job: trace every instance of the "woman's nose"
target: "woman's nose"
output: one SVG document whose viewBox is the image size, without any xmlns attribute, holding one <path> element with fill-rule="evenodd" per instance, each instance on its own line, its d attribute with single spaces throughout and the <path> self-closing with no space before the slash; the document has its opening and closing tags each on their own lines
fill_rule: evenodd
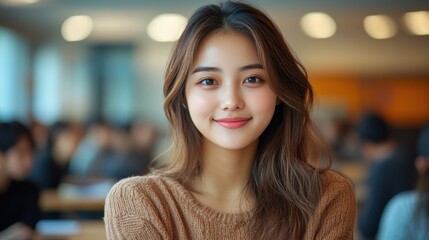
<svg viewBox="0 0 429 240">
<path fill-rule="evenodd" d="M 242 98 L 241 94 L 238 88 L 239 87 L 231 86 L 225 86 L 223 91 L 222 92 L 221 100 L 221 104 L 220 106 L 222 110 L 226 110 L 231 111 L 242 109 L 244 106 L 244 102 Z"/>
</svg>

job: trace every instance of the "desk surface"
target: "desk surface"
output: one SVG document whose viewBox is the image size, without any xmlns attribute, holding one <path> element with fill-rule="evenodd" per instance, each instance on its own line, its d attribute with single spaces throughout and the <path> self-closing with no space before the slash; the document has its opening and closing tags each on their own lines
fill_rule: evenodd
<svg viewBox="0 0 429 240">
<path fill-rule="evenodd" d="M 42 210 L 46 212 L 55 211 L 102 211 L 104 207 L 104 199 L 80 198 L 68 198 L 61 196 L 57 190 L 45 190 L 41 192 L 40 202 Z"/>
<path fill-rule="evenodd" d="M 61 235 L 45 235 L 38 233 L 36 233 L 36 235 L 35 240 L 52 240 L 56 239 L 57 240 L 61 239 L 68 240 L 80 240 L 84 239 L 95 240 L 105 240 L 106 238 L 105 229 L 103 221 L 78 221 L 79 228 L 79 232 L 75 234 Z"/>
</svg>

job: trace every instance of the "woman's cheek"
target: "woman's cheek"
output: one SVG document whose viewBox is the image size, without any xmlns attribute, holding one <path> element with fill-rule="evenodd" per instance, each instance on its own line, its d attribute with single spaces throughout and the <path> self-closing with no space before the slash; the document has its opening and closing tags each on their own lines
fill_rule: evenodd
<svg viewBox="0 0 429 240">
<path fill-rule="evenodd" d="M 189 110 L 191 115 L 197 115 L 201 116 L 210 115 L 215 110 L 216 104 L 216 99 L 212 94 L 200 91 L 196 91 L 194 92 L 190 92 L 187 99 L 188 106 L 188 110 Z"/>
</svg>

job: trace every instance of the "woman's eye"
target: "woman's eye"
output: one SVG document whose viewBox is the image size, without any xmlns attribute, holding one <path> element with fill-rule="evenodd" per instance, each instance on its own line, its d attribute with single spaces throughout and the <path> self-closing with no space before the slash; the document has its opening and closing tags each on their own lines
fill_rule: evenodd
<svg viewBox="0 0 429 240">
<path fill-rule="evenodd" d="M 259 83 L 262 81 L 259 77 L 249 77 L 245 79 L 244 83 L 248 83 L 252 84 Z"/>
<path fill-rule="evenodd" d="M 208 86 L 215 85 L 218 83 L 214 80 L 212 79 L 202 79 L 204 80 L 200 81 L 200 84 Z"/>
</svg>

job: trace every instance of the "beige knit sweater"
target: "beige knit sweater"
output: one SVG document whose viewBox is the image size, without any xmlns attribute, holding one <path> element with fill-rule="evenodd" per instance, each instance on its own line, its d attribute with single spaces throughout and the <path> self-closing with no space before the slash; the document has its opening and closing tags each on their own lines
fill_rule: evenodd
<svg viewBox="0 0 429 240">
<path fill-rule="evenodd" d="M 133 177 L 118 182 L 111 190 L 106 200 L 104 220 L 108 239 L 117 240 L 125 239 L 129 240 L 134 239 L 161 239 L 165 240 L 188 239 L 238 239 L 249 239 L 247 228 L 250 222 L 251 212 L 234 214 L 219 212 L 207 206 L 203 205 L 187 190 L 178 182 L 167 177 L 156 175 Z M 317 207 L 314 215 L 310 219 L 304 239 L 324 239 L 328 240 L 339 239 L 353 239 L 356 208 L 355 194 L 352 187 L 347 180 L 333 172 L 325 172 L 324 176 L 326 184 L 325 191 Z"/>
</svg>

